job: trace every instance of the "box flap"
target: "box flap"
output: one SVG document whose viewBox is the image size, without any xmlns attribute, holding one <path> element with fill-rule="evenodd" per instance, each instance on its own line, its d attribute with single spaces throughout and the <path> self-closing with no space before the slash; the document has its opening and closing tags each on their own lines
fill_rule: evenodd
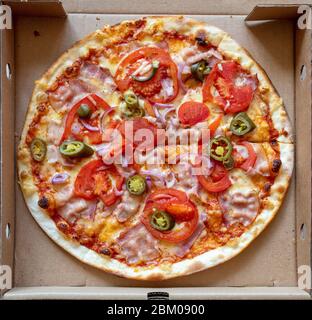
<svg viewBox="0 0 312 320">
<path fill-rule="evenodd" d="M 280 5 L 274 4 L 276 5 L 259 5 L 255 6 L 253 10 L 249 13 L 245 20 L 246 21 L 271 20 L 284 19 L 295 19 L 299 16 L 298 11 L 298 9 L 299 5 Z"/>
<path fill-rule="evenodd" d="M 27 1 L 27 2 L 16 0 L 10 0 L 8 1 L 2 1 L 2 3 L 11 7 L 13 15 L 33 16 L 52 17 L 66 17 L 66 13 L 61 2 L 57 0 L 35 1 Z"/>
</svg>

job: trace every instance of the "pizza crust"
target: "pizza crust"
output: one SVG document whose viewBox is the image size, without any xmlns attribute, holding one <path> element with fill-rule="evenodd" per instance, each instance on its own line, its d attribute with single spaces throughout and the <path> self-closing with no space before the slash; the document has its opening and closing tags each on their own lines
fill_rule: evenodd
<svg viewBox="0 0 312 320">
<path fill-rule="evenodd" d="M 172 16 L 158 17 L 147 17 L 146 28 L 153 28 L 155 23 L 161 21 L 165 30 L 174 30 L 191 34 L 203 29 L 207 32 L 209 41 L 213 43 L 227 57 L 239 60 L 243 67 L 250 69 L 252 73 L 256 73 L 270 108 L 275 128 L 280 131 L 286 130 L 289 136 L 279 135 L 282 167 L 271 189 L 271 194 L 268 198 L 269 207 L 261 212 L 246 232 L 239 237 L 216 249 L 206 252 L 191 259 L 185 259 L 179 262 L 171 264 L 164 264 L 152 268 L 142 267 L 132 267 L 110 258 L 99 254 L 78 243 L 66 238 L 57 228 L 52 219 L 37 204 L 39 198 L 36 189 L 29 172 L 31 158 L 25 141 L 29 125 L 36 112 L 36 106 L 44 97 L 44 92 L 68 66 L 81 56 L 86 54 L 90 48 L 98 48 L 115 39 L 128 22 L 124 22 L 113 27 L 106 26 L 101 30 L 96 31 L 77 43 L 70 49 L 64 53 L 36 83 L 28 109 L 19 147 L 17 164 L 19 180 L 27 206 L 35 220 L 51 239 L 73 256 L 85 263 L 105 271 L 124 277 L 140 280 L 162 280 L 189 274 L 218 265 L 234 257 L 247 247 L 262 231 L 272 220 L 279 208 L 286 193 L 294 164 L 294 148 L 290 123 L 282 101 L 264 71 L 251 57 L 246 50 L 241 47 L 227 34 L 218 28 L 188 18 Z"/>
</svg>

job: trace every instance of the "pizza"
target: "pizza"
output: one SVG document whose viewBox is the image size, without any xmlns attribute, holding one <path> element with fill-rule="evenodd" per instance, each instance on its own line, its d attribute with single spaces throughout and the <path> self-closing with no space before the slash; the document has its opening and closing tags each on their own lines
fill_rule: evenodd
<svg viewBox="0 0 312 320">
<path fill-rule="evenodd" d="M 17 153 L 19 183 L 30 212 L 47 235 L 68 252 L 83 262 L 119 276 L 143 280 L 160 280 L 189 274 L 218 265 L 235 256 L 247 247 L 270 222 L 283 202 L 293 169 L 294 145 L 291 125 L 282 100 L 264 71 L 248 52 L 226 33 L 218 28 L 183 16 L 157 16 L 128 21 L 112 26 L 105 26 L 84 38 L 63 54 L 35 84 Z"/>
</svg>

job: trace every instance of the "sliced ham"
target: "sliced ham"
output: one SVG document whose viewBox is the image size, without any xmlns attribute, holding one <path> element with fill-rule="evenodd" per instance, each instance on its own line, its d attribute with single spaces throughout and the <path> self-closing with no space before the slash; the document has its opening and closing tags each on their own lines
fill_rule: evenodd
<svg viewBox="0 0 312 320">
<path fill-rule="evenodd" d="M 78 219 L 83 218 L 93 219 L 93 217 L 96 207 L 96 202 L 92 201 L 86 201 L 85 199 L 79 198 L 72 198 L 57 211 L 59 215 L 69 223 L 71 224 L 75 223 Z"/>
<path fill-rule="evenodd" d="M 250 225 L 256 217 L 259 209 L 259 200 L 258 193 L 251 186 L 248 185 L 244 186 L 239 186 L 231 187 L 224 193 L 219 196 L 219 200 L 225 221 L 229 225 L 239 222 L 246 226 Z"/>
<path fill-rule="evenodd" d="M 136 197 L 131 197 L 130 193 L 127 191 L 125 191 L 122 196 L 121 201 L 117 206 L 113 213 L 116 217 L 118 221 L 122 223 L 126 221 L 132 216 L 136 213 L 138 212 L 140 205 L 140 199 Z"/>
<path fill-rule="evenodd" d="M 259 174 L 266 177 L 270 176 L 270 168 L 269 161 L 267 157 L 266 153 L 262 145 L 257 143 L 253 143 L 252 145 L 257 155 L 257 159 L 254 165 L 247 173 L 250 174 Z"/>
<path fill-rule="evenodd" d="M 156 259 L 160 254 L 158 249 L 158 245 L 159 241 L 154 238 L 147 230 L 143 224 L 139 223 L 121 235 L 117 239 L 117 244 L 119 248 L 120 254 L 126 259 L 127 263 L 132 264 L 136 264 L 142 262 L 147 262 Z"/>
<path fill-rule="evenodd" d="M 56 193 L 54 194 L 54 198 L 56 207 L 61 207 L 63 206 L 72 198 L 74 190 L 73 191 L 73 186 L 70 184 L 67 185 L 59 187 L 56 189 Z"/>
<path fill-rule="evenodd" d="M 116 89 L 116 85 L 111 74 L 109 69 L 108 68 L 104 68 L 96 64 L 95 64 L 88 62 L 83 62 L 85 63 L 81 66 L 79 78 L 91 80 L 89 79 L 96 79 L 102 82 L 104 86 L 103 90 L 108 92 L 112 92 Z"/>
<path fill-rule="evenodd" d="M 181 258 L 185 256 L 190 250 L 195 242 L 201 237 L 205 228 L 204 222 L 206 219 L 206 214 L 202 213 L 199 220 L 198 224 L 193 234 L 189 238 L 182 242 L 177 244 L 173 247 L 172 247 L 170 251 L 170 255 L 175 255 Z"/>
<path fill-rule="evenodd" d="M 199 51 L 199 52 L 191 56 L 187 57 L 186 62 L 187 65 L 191 65 L 202 60 L 210 61 L 208 60 L 212 57 L 213 57 L 218 60 L 222 60 L 222 56 L 219 52 L 214 49 L 210 49 L 207 51 L 203 52 Z"/>
<path fill-rule="evenodd" d="M 62 121 L 54 120 L 56 119 L 51 119 L 49 122 L 47 132 L 47 142 L 50 143 L 58 145 L 60 141 L 64 130 L 63 124 L 62 126 Z"/>
<path fill-rule="evenodd" d="M 66 167 L 73 167 L 74 165 L 74 161 L 72 161 L 68 160 L 61 156 L 60 152 L 58 147 L 54 145 L 48 145 L 47 148 L 47 162 L 51 164 L 57 163 L 57 162 L 61 164 Z"/>
<path fill-rule="evenodd" d="M 55 91 L 49 93 L 49 101 L 53 109 L 58 112 L 68 110 L 75 102 L 79 101 L 82 97 L 88 93 L 94 92 L 95 90 L 93 86 L 79 79 L 71 79 L 60 85 Z"/>
</svg>

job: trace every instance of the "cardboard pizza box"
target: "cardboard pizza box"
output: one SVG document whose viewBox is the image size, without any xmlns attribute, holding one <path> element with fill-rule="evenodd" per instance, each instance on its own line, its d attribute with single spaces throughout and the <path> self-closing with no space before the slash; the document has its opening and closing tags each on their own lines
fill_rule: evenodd
<svg viewBox="0 0 312 320">
<path fill-rule="evenodd" d="M 302 277 L 311 267 L 311 24 L 311 18 L 298 25 L 300 10 L 308 8 L 293 4 L 300 1 L 285 1 L 281 4 L 272 4 L 268 1 L 260 1 L 268 4 L 258 5 L 257 1 L 233 1 L 221 2 L 198 0 L 187 2 L 165 0 L 154 4 L 137 0 L 121 0 L 108 2 L 98 1 L 53 1 L 2 1 L 2 5 L 10 6 L 13 15 L 12 28 L 1 30 L 1 196 L 0 284 L 2 299 L 147 299 L 148 293 L 163 292 L 171 299 L 281 299 L 310 299 L 309 286 Z M 296 151 L 295 169 L 288 193 L 278 214 L 264 232 L 243 252 L 228 262 L 196 274 L 159 282 L 143 282 L 116 277 L 81 263 L 51 241 L 38 226 L 25 206 L 16 178 L 15 153 L 23 125 L 27 107 L 35 81 L 62 53 L 76 41 L 105 24 L 114 24 L 123 20 L 164 13 L 169 14 L 184 14 L 217 26 L 226 31 L 236 40 L 247 49 L 266 71 L 284 100 L 287 111 L 295 129 Z M 3 276 L 12 270 L 12 289 L 8 288 L 10 283 L 3 284 Z"/>
</svg>

